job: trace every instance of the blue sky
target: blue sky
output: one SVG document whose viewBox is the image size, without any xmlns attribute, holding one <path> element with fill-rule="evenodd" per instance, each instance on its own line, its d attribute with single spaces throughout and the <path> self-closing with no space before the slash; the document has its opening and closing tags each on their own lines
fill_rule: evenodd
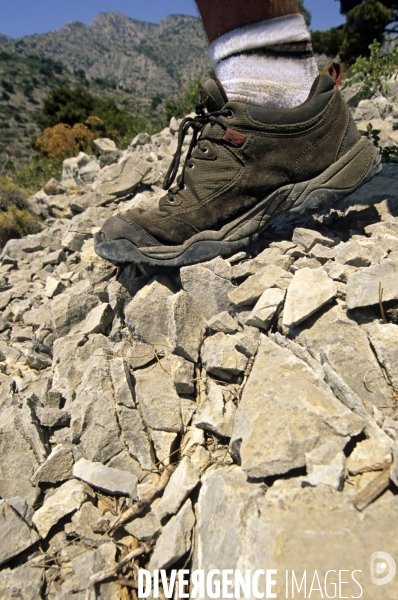
<svg viewBox="0 0 398 600">
<path fill-rule="evenodd" d="M 90 23 L 98 12 L 119 12 L 136 19 L 158 23 L 161 19 L 169 14 L 186 14 L 197 15 L 195 0 L 68 0 L 64 2 L 60 0 L 0 0 L 0 33 L 6 34 L 14 38 L 36 33 L 42 33 L 60 28 L 70 21 L 81 21 L 85 23 Z M 334 0 L 305 0 L 305 4 L 313 15 L 312 29 L 326 29 L 340 24 L 345 21 L 339 13 L 340 4 Z"/>
</svg>

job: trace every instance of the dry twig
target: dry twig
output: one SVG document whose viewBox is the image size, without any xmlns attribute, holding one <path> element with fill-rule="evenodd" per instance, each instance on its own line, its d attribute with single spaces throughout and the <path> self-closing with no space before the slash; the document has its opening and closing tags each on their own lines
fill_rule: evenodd
<svg viewBox="0 0 398 600">
<path fill-rule="evenodd" d="M 379 302 L 382 319 L 384 324 L 388 324 L 388 319 L 387 321 L 386 315 L 384 310 L 383 301 L 383 289 L 380 281 L 379 286 Z"/>
<path fill-rule="evenodd" d="M 92 528 L 95 533 L 108 533 L 114 531 L 132 519 L 136 517 L 146 510 L 157 496 L 163 491 L 176 467 L 177 465 L 173 464 L 166 467 L 162 474 L 158 483 L 140 500 L 128 509 L 112 522 L 105 520 L 101 520 L 96 524 Z"/>
<path fill-rule="evenodd" d="M 387 468 L 374 479 L 359 493 L 354 502 L 355 508 L 359 511 L 363 510 L 375 500 L 389 487 L 390 481 L 390 470 L 391 469 Z"/>
</svg>

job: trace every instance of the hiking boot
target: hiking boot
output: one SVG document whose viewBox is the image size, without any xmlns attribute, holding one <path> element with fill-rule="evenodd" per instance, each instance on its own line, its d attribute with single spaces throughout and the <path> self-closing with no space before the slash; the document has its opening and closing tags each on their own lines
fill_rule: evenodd
<svg viewBox="0 0 398 600">
<path fill-rule="evenodd" d="M 325 74 L 318 76 L 305 103 L 293 109 L 271 109 L 228 100 L 220 82 L 212 79 L 204 84 L 201 104 L 197 106 L 197 117 L 182 120 L 178 136 L 178 149 L 165 179 L 164 188 L 168 193 L 160 199 L 158 207 L 148 210 L 134 209 L 109 219 L 95 237 L 95 249 L 100 256 L 117 264 L 131 262 L 138 264 L 179 267 L 234 253 L 258 238 L 275 217 L 283 213 L 306 214 L 324 209 L 354 191 L 381 169 L 379 153 L 371 141 L 360 135 L 333 77 Z M 181 175 L 177 178 L 184 137 L 191 127 L 193 135 Z"/>
</svg>

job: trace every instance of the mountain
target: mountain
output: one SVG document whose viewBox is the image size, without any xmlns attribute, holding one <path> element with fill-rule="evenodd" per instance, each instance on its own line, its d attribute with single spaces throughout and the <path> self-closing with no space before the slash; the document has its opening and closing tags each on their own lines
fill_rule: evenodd
<svg viewBox="0 0 398 600">
<path fill-rule="evenodd" d="M 71 73 L 83 70 L 88 79 L 100 78 L 121 88 L 148 97 L 159 96 L 165 98 L 177 93 L 182 83 L 185 83 L 198 73 L 205 73 L 209 66 L 205 37 L 200 20 L 191 16 L 177 15 L 168 16 L 158 25 L 132 19 L 118 13 L 99 13 L 89 26 L 79 22 L 70 22 L 59 30 L 44 34 L 28 36 L 2 44 L 2 49 L 23 58 L 33 55 L 50 58 L 63 64 Z"/>
<path fill-rule="evenodd" d="M 71 87 L 83 84 L 92 94 L 114 99 L 119 106 L 142 118 L 151 126 L 156 122 L 161 111 L 163 100 L 177 96 L 182 85 L 187 83 L 198 74 L 206 75 L 210 67 L 207 52 L 207 43 L 200 20 L 191 16 L 177 15 L 168 16 L 159 25 L 135 20 L 118 13 L 99 13 L 90 25 L 72 21 L 58 30 L 43 34 L 27 36 L 14 40 L 0 34 L 0 172 L 4 163 L 6 154 L 21 164 L 34 154 L 29 141 L 41 132 L 35 121 L 44 96 L 55 86 L 64 85 Z"/>
</svg>

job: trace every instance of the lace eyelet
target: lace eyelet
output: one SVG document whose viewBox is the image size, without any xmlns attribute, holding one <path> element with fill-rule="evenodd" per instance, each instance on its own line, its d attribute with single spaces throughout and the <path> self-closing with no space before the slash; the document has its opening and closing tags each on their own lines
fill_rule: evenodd
<svg viewBox="0 0 398 600">
<path fill-rule="evenodd" d="M 195 166 L 194 163 L 191 162 L 187 164 L 187 168 L 192 169 L 194 169 Z"/>
<path fill-rule="evenodd" d="M 228 109 L 228 114 L 226 114 L 226 118 L 230 119 L 234 118 L 235 114 L 232 110 Z"/>
<path fill-rule="evenodd" d="M 210 150 L 206 147 L 201 147 L 200 149 L 203 154 L 207 154 L 209 151 Z"/>
<path fill-rule="evenodd" d="M 168 197 L 168 201 L 170 204 L 174 204 L 175 202 L 175 198 L 173 197 Z"/>
</svg>

